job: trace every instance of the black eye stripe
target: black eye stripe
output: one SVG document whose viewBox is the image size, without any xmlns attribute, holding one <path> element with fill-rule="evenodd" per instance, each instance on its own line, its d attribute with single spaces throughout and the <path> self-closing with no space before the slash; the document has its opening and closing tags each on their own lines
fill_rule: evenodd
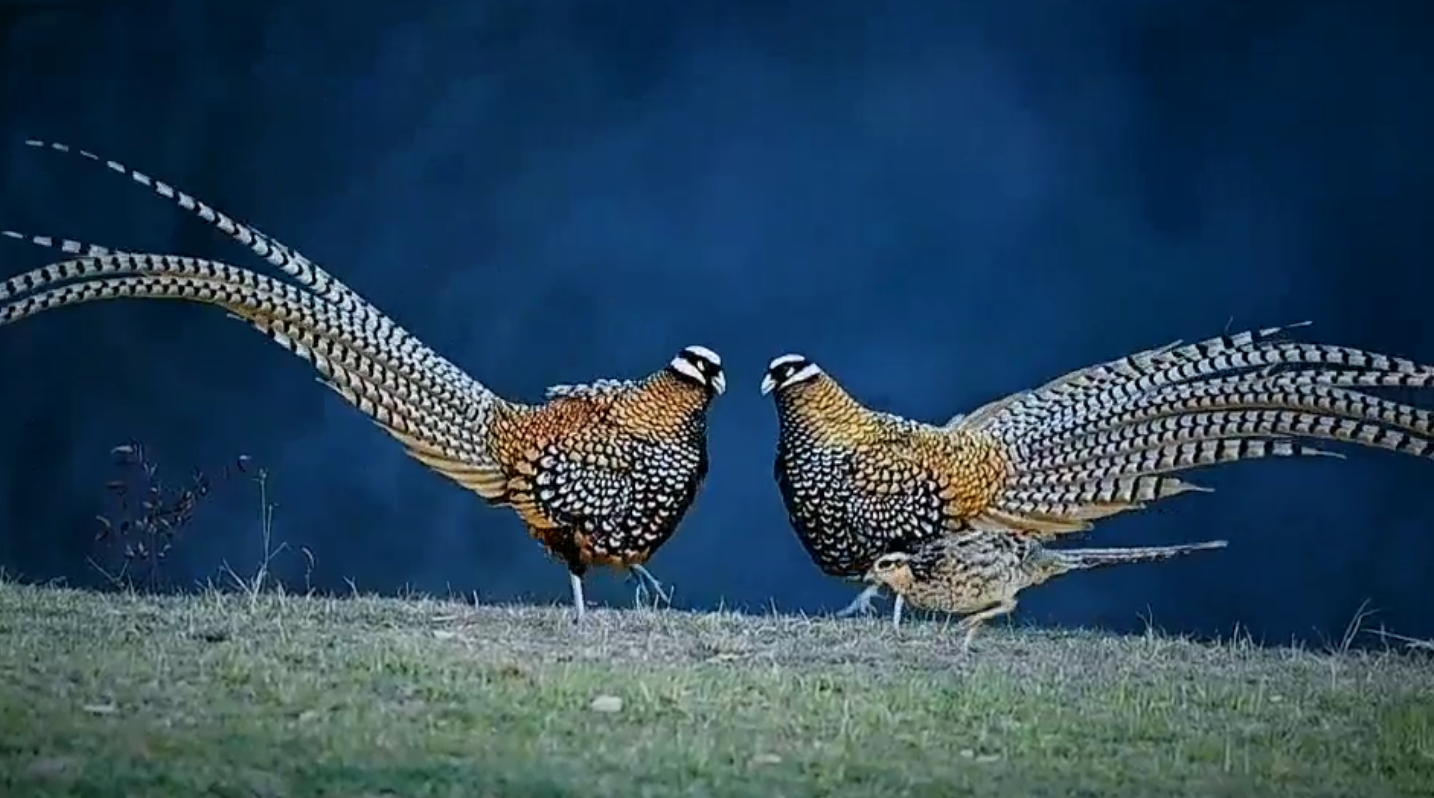
<svg viewBox="0 0 1434 798">
<path fill-rule="evenodd" d="M 769 369 L 774 378 L 781 380 L 790 377 L 810 365 L 809 361 L 803 360 L 802 361 L 786 362 Z"/>
<path fill-rule="evenodd" d="M 721 366 L 703 357 L 687 351 L 683 351 L 679 356 L 684 361 L 694 366 L 699 372 L 709 376 L 721 372 Z"/>
</svg>

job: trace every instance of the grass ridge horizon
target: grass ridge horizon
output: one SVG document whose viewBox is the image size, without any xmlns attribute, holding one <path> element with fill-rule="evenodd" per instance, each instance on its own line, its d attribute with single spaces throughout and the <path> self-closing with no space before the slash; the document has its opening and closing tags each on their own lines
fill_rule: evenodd
<svg viewBox="0 0 1434 798">
<path fill-rule="evenodd" d="M 1420 796 L 1434 780 L 1434 657 L 1419 649 L 1335 650 L 1261 646 L 1239 638 L 1215 644 L 1168 636 L 992 625 L 967 657 L 938 621 L 892 630 L 888 618 L 851 619 L 722 611 L 597 608 L 579 628 L 563 606 L 488 605 L 425 597 L 332 597 L 217 590 L 181 595 L 100 592 L 0 582 L 0 793 L 19 796 L 401 796 L 866 795 L 871 794 L 1176 796 L 1268 793 L 1289 796 Z"/>
</svg>

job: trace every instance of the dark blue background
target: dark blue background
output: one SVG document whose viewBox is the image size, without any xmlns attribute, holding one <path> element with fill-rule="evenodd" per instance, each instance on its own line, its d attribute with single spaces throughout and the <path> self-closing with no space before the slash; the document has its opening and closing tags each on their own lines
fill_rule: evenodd
<svg viewBox="0 0 1434 798">
<path fill-rule="evenodd" d="M 512 397 L 535 398 L 546 384 L 649 373 L 687 343 L 712 345 L 727 359 L 732 387 L 711 412 L 711 481 L 678 535 L 652 565 L 685 605 L 825 611 L 851 598 L 852 588 L 818 576 L 788 528 L 771 475 L 775 413 L 757 389 L 767 359 L 791 349 L 808 353 L 869 404 L 931 421 L 1133 348 L 1310 318 L 1307 337 L 1434 361 L 1427 264 L 1434 237 L 1434 13 L 1415 3 L 1094 1 L 651 1 L 75 3 L 10 20 L 3 33 L 3 227 L 259 264 L 205 225 L 92 164 L 21 146 L 32 135 L 90 148 L 172 181 L 307 253 L 490 386 Z M 478 592 L 485 600 L 565 599 L 566 580 L 507 511 L 494 510 L 424 468 L 271 343 L 210 308 L 130 301 L 66 310 L 0 330 L 1 564 L 28 579 L 96 580 L 85 562 L 111 445 L 130 436 L 148 442 L 172 476 L 246 452 L 273 471 L 279 538 L 316 554 L 316 588 Z M 1218 489 L 1101 524 L 1095 545 L 1231 538 L 1229 550 L 1162 566 L 1138 566 L 1069 578 L 1025 598 L 1027 619 L 1133 628 L 1146 613 L 1169 630 L 1226 634 L 1238 625 L 1271 642 L 1336 635 L 1365 598 L 1393 630 L 1434 637 L 1434 464 L 1363 449 L 1346 461 L 1259 462 L 1195 476 Z M 257 505 L 248 487 L 205 505 L 171 567 L 193 580 L 214 577 L 222 560 L 250 569 L 258 551 Z M 47 253 L 11 241 L 2 249 L 5 275 L 46 263 Z M 629 590 L 607 575 L 591 581 L 594 598 L 626 603 Z M 274 566 L 301 587 L 304 560 L 284 554 Z"/>
</svg>

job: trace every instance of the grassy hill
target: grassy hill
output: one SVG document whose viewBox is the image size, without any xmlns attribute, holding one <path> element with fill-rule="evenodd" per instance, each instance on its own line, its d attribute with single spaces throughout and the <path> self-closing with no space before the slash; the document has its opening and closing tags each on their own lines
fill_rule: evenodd
<svg viewBox="0 0 1434 798">
<path fill-rule="evenodd" d="M 1434 658 L 1416 653 L 1323 653 L 1232 644 L 1212 646 L 1158 636 L 1116 637 L 1080 632 L 991 628 L 966 658 L 940 623 L 915 624 L 899 633 L 880 622 L 645 611 L 595 611 L 579 630 L 559 608 L 481 607 L 431 600 L 328 599 L 210 594 L 182 599 L 105 595 L 0 582 L 0 796 L 347 796 L 510 796 L 943 796 L 1362 796 L 1428 795 L 1434 780 Z"/>
</svg>

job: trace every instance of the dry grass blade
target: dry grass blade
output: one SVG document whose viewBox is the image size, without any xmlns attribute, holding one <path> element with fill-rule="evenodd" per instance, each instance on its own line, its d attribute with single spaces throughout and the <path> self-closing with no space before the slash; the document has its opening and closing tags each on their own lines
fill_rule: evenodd
<svg viewBox="0 0 1434 798">
<path fill-rule="evenodd" d="M 1367 634 L 1373 635 L 1386 642 L 1393 641 L 1409 649 L 1434 653 L 1434 640 L 1417 638 L 1391 632 L 1387 630 L 1381 629 L 1377 630 L 1366 630 Z"/>
</svg>

